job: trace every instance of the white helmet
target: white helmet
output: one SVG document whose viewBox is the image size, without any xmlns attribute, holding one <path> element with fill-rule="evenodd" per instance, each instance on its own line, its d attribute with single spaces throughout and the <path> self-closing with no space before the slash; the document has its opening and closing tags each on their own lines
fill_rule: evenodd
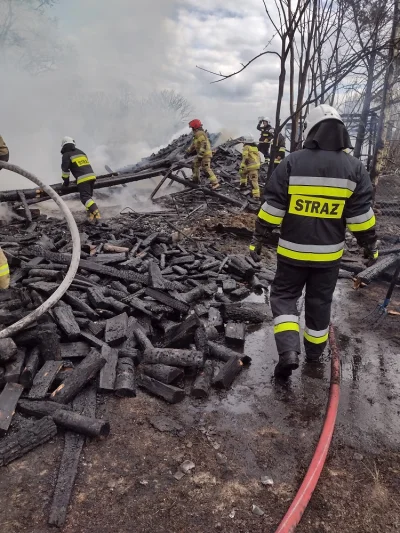
<svg viewBox="0 0 400 533">
<path fill-rule="evenodd" d="M 247 134 L 243 136 L 244 141 L 244 145 L 245 144 L 255 143 L 254 138 L 252 134 Z"/>
<path fill-rule="evenodd" d="M 260 121 L 264 121 L 269 123 L 270 125 L 271 123 L 271 121 L 269 117 L 261 116 L 262 117 L 258 117 L 259 122 Z"/>
<path fill-rule="evenodd" d="M 67 144 L 71 144 L 75 145 L 75 142 L 73 138 L 68 136 L 66 136 L 62 139 L 61 148 L 62 148 Z"/>
<path fill-rule="evenodd" d="M 325 120 L 335 120 L 341 122 L 343 125 L 343 121 L 337 110 L 330 105 L 322 104 L 322 105 L 312 108 L 309 113 L 306 119 L 304 133 L 304 138 L 306 139 L 311 130 L 319 123 Z"/>
</svg>

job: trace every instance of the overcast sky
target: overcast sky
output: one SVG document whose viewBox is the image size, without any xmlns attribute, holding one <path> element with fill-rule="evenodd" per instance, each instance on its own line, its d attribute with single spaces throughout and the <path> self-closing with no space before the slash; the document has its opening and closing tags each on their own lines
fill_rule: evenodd
<svg viewBox="0 0 400 533">
<path fill-rule="evenodd" d="M 89 136 L 82 117 L 82 94 L 102 91 L 109 95 L 115 94 L 124 86 L 134 87 L 136 94 L 143 96 L 154 90 L 173 89 L 186 97 L 195 109 L 194 116 L 201 119 L 210 131 L 226 130 L 233 135 L 256 133 L 257 116 L 263 115 L 274 116 L 279 71 L 276 56 L 264 56 L 239 76 L 217 84 L 209 84 L 216 78 L 197 69 L 196 65 L 229 74 L 261 51 L 274 36 L 265 14 L 262 0 L 252 0 L 227 2 L 222 0 L 152 0 L 145 2 L 141 0 L 61 0 L 51 13 L 58 18 L 58 26 L 40 28 L 44 37 L 51 34 L 54 41 L 61 40 L 65 55 L 54 72 L 33 78 L 9 65 L 2 76 L 2 99 L 0 99 L 1 133 L 8 142 L 15 161 L 41 175 L 49 184 L 59 180 L 59 143 L 64 135 L 73 135 L 84 150 L 95 152 L 96 132 Z M 129 145 L 123 164 L 136 159 L 155 147 L 141 146 Z M 103 157 L 99 157 L 97 172 L 102 171 L 106 162 Z M 140 133 L 141 124 L 135 124 Z"/>
</svg>

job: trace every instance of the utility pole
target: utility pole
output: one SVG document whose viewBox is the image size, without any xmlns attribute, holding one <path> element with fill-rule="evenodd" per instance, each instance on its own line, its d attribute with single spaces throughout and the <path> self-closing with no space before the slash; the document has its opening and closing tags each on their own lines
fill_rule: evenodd
<svg viewBox="0 0 400 533">
<path fill-rule="evenodd" d="M 386 153 L 387 153 L 387 138 L 390 114 L 392 94 L 396 71 L 398 66 L 400 51 L 400 0 L 396 0 L 394 6 L 394 16 L 390 42 L 389 45 L 387 69 L 385 75 L 382 97 L 382 105 L 377 130 L 377 134 L 370 175 L 374 190 L 375 196 L 376 189 Z"/>
</svg>

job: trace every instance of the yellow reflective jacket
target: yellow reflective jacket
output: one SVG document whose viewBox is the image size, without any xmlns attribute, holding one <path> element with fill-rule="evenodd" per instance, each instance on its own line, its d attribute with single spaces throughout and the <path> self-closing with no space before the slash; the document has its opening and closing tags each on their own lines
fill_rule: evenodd
<svg viewBox="0 0 400 533">
<path fill-rule="evenodd" d="M 10 274 L 8 262 L 6 257 L 4 253 L 0 247 L 0 290 L 4 290 L 9 288 L 10 282 Z"/>
<path fill-rule="evenodd" d="M 241 169 L 245 171 L 258 170 L 261 164 L 260 155 L 257 146 L 246 144 L 243 146 L 242 157 Z"/>
<path fill-rule="evenodd" d="M 207 135 L 205 131 L 202 128 L 195 130 L 192 143 L 187 151 L 189 154 L 196 151 L 197 155 L 202 157 L 207 156 L 211 157 L 212 155 L 211 145 Z"/>
</svg>

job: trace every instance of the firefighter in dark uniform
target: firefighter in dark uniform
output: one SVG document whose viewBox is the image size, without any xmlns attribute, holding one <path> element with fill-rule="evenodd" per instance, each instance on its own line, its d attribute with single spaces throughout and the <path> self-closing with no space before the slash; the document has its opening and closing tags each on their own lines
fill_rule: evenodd
<svg viewBox="0 0 400 533">
<path fill-rule="evenodd" d="M 270 123 L 270 119 L 265 117 L 259 117 L 259 121 L 257 126 L 257 130 L 260 131 L 260 136 L 259 140 L 258 149 L 264 156 L 266 160 L 270 158 L 270 147 L 273 140 L 274 135 L 274 131 Z"/>
<path fill-rule="evenodd" d="M 276 168 L 279 164 L 285 157 L 286 150 L 285 145 L 285 138 L 283 134 L 279 132 L 278 137 L 277 144 L 275 152 L 274 164 L 274 168 Z"/>
<path fill-rule="evenodd" d="M 62 141 L 62 146 L 61 150 L 62 156 L 62 171 L 63 187 L 69 187 L 70 171 L 75 179 L 80 196 L 80 200 L 85 207 L 87 212 L 88 220 L 95 223 L 101 218 L 99 210 L 93 198 L 93 190 L 96 177 L 85 153 L 76 147 L 73 138 L 69 137 L 64 137 Z"/>
<path fill-rule="evenodd" d="M 332 298 L 338 276 L 340 261 L 343 253 L 346 227 L 351 231 L 364 251 L 364 255 L 372 264 L 378 256 L 374 213 L 372 209 L 372 187 L 369 175 L 361 162 L 343 151 L 351 146 L 349 135 L 338 112 L 329 105 L 321 105 L 311 110 L 307 119 L 304 149 L 290 154 L 275 170 L 264 191 L 264 202 L 258 214 L 256 227 L 250 249 L 253 259 L 260 260 L 261 243 L 276 240 L 278 259 L 276 275 L 272 285 L 270 299 L 274 322 L 274 330 L 279 359 L 275 372 L 276 377 L 287 378 L 299 365 L 300 341 L 297 303 L 305 286 L 305 318 L 304 343 L 307 361 L 318 361 L 327 343 Z"/>
</svg>

